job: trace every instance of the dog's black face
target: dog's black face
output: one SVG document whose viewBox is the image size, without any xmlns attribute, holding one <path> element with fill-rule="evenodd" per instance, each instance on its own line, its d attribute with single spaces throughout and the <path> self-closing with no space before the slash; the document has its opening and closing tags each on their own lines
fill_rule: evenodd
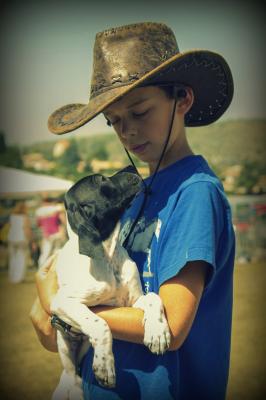
<svg viewBox="0 0 266 400">
<path fill-rule="evenodd" d="M 124 210 L 128 207 L 130 203 L 137 193 L 141 188 L 141 179 L 136 173 L 134 167 L 128 167 L 123 170 L 108 178 L 98 174 L 88 176 L 83 178 L 71 187 L 65 196 L 65 205 L 69 223 L 72 229 L 79 236 L 79 249 L 80 253 L 95 258 L 101 257 L 101 252 L 102 248 L 101 243 L 109 237 L 113 231 Z"/>
</svg>

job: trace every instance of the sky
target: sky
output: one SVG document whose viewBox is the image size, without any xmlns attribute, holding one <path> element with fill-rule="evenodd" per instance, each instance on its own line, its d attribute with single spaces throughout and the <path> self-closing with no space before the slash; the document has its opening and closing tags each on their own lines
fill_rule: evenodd
<svg viewBox="0 0 266 400">
<path fill-rule="evenodd" d="M 212 50 L 223 55 L 232 69 L 235 87 L 234 99 L 229 109 L 223 116 L 222 120 L 242 118 L 265 118 L 266 97 L 265 93 L 266 81 L 264 70 L 265 58 L 265 8 L 257 1 L 211 1 L 205 0 L 168 1 L 131 1 L 92 1 L 86 0 L 22 1 L 8 0 L 1 3 L 0 46 L 1 73 L 0 90 L 1 101 L 0 114 L 0 131 L 5 132 L 7 144 L 27 145 L 33 142 L 59 139 L 49 132 L 47 126 L 47 118 L 57 108 L 69 103 L 87 103 L 89 99 L 89 92 L 94 41 L 96 33 L 108 28 L 131 23 L 147 21 L 163 22 L 170 26 L 175 34 L 181 51 L 198 48 Z M 77 135 L 86 135 L 110 131 L 103 117 L 99 116 L 93 121 L 73 133 L 63 136 L 71 138 Z"/>
</svg>

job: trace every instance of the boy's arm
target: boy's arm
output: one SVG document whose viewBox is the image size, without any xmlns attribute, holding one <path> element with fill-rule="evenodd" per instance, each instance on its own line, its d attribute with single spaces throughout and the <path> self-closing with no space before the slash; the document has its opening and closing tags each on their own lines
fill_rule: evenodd
<svg viewBox="0 0 266 400">
<path fill-rule="evenodd" d="M 208 265 L 206 262 L 199 261 L 189 262 L 175 277 L 174 277 L 163 284 L 160 289 L 159 294 L 162 299 L 172 338 L 171 339 L 170 350 L 176 350 L 182 345 L 192 325 L 198 306 L 204 288 Z M 120 307 L 99 306 L 90 308 L 108 323 L 114 338 L 128 341 L 136 343 L 143 343 L 144 331 L 142 323 L 143 315 L 143 310 L 128 307 Z M 31 313 L 31 319 L 41 342 L 48 350 L 56 348 L 56 337 L 53 331 L 48 332 L 43 330 L 43 327 L 47 326 L 50 310 L 49 306 L 52 297 L 56 290 L 56 278 L 55 273 L 51 267 L 51 271 L 44 268 L 37 273 L 37 285 L 42 305 L 47 312 L 41 318 L 41 311 L 37 309 L 37 314 Z"/>
<path fill-rule="evenodd" d="M 30 314 L 30 318 L 32 322 L 38 337 L 42 345 L 48 350 L 52 352 L 57 352 L 57 347 L 56 330 L 52 327 L 51 322 L 51 318 L 49 314 L 45 311 L 40 302 L 39 297 L 37 297 L 31 309 Z"/>
<path fill-rule="evenodd" d="M 57 352 L 57 347 L 56 330 L 52 327 L 51 323 L 50 308 L 50 304 L 53 297 L 56 293 L 58 288 L 57 281 L 55 269 L 55 262 L 57 254 L 52 255 L 54 256 L 49 257 L 47 261 L 41 266 L 36 274 L 36 284 L 38 292 L 38 296 L 35 300 L 30 311 L 30 315 L 29 315 L 38 337 L 42 345 L 48 350 L 53 352 Z"/>
<path fill-rule="evenodd" d="M 174 277 L 165 282 L 161 287 L 159 293 L 164 305 L 166 317 L 167 318 L 171 334 L 171 341 L 169 350 L 176 350 L 182 345 L 188 334 L 193 323 L 204 287 L 207 273 L 209 267 L 207 263 L 202 261 L 190 262 Z M 129 307 L 118 308 L 105 306 L 97 306 L 90 309 L 107 322 L 112 332 L 114 338 L 128 341 L 136 343 L 143 343 L 144 331 L 142 324 L 143 314 L 142 310 Z"/>
</svg>

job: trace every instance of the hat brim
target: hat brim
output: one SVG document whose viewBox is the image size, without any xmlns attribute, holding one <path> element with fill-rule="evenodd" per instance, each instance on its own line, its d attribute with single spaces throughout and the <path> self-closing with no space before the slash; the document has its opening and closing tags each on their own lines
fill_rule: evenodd
<svg viewBox="0 0 266 400">
<path fill-rule="evenodd" d="M 164 83 L 178 83 L 192 88 L 194 93 L 194 102 L 190 110 L 185 117 L 186 126 L 198 126 L 207 125 L 217 120 L 226 110 L 230 104 L 233 96 L 233 79 L 229 66 L 223 57 L 216 53 L 206 50 L 193 50 L 187 52 L 179 53 L 167 60 L 151 71 L 132 83 L 128 84 L 123 84 L 119 83 L 111 88 L 104 88 L 102 92 L 90 100 L 88 104 L 68 104 L 56 110 L 48 119 L 48 128 L 53 133 L 59 135 L 72 131 L 82 126 L 90 121 L 112 104 L 120 99 L 136 87 L 148 85 Z"/>
</svg>

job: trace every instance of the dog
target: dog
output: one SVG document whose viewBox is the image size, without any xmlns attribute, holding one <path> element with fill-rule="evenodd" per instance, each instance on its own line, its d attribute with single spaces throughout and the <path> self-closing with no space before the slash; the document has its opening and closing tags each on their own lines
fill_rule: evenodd
<svg viewBox="0 0 266 400">
<path fill-rule="evenodd" d="M 65 206 L 67 214 L 67 227 L 69 239 L 59 252 L 56 263 L 56 269 L 59 289 L 51 303 L 51 310 L 55 321 L 61 321 L 60 327 L 65 328 L 57 331 L 57 340 L 60 357 L 64 368 L 58 385 L 53 395 L 52 400 L 74 400 L 83 399 L 81 379 L 77 371 L 77 367 L 90 346 L 94 348 L 94 354 L 92 367 L 96 378 L 101 385 L 111 388 L 115 386 L 115 374 L 114 357 L 112 351 L 112 334 L 107 323 L 87 308 L 98 305 L 130 306 L 142 309 L 144 313 L 143 323 L 144 327 L 144 343 L 153 353 L 162 354 L 167 350 L 170 344 L 170 333 L 162 302 L 159 296 L 155 293 L 143 294 L 137 266 L 129 257 L 127 252 L 118 241 L 118 236 L 120 228 L 119 220 L 123 212 L 141 188 L 141 180 L 133 167 L 129 167 L 108 178 L 99 174 L 91 175 L 82 179 L 73 185 L 65 195 Z"/>
</svg>

